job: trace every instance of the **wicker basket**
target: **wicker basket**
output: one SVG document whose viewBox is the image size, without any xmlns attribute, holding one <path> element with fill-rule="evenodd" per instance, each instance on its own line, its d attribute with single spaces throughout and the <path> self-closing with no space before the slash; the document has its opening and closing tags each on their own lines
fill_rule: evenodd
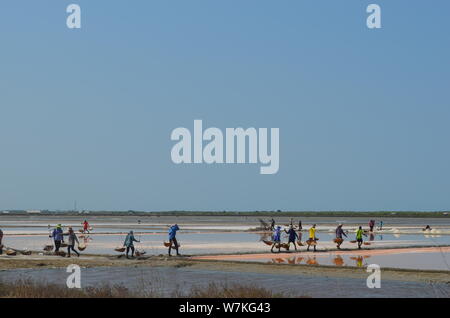
<svg viewBox="0 0 450 318">
<path fill-rule="evenodd" d="M 170 247 L 171 246 L 171 243 L 165 242 L 164 243 L 165 248 L 166 247 Z M 181 247 L 180 243 L 178 243 L 178 248 Z M 173 245 L 172 245 L 173 246 L 171 247 L 176 249 L 177 248 Z"/>
<path fill-rule="evenodd" d="M 6 255 L 11 256 L 16 256 L 17 254 L 17 252 L 16 251 L 11 249 L 7 249 L 6 251 Z"/>
<path fill-rule="evenodd" d="M 290 245 L 290 244 L 285 243 L 281 243 L 281 248 L 286 249 L 288 251 L 289 251 Z"/>
<path fill-rule="evenodd" d="M 138 257 L 142 256 L 146 254 L 146 252 L 142 250 L 141 251 L 137 250 L 135 252 L 136 256 L 138 256 Z"/>
<path fill-rule="evenodd" d="M 125 252 L 126 248 L 124 247 L 119 247 L 115 248 L 115 251 L 118 252 L 122 253 Z"/>
<path fill-rule="evenodd" d="M 306 241 L 307 245 L 312 246 L 318 245 L 317 244 L 316 240 L 315 240 L 310 239 Z"/>
</svg>

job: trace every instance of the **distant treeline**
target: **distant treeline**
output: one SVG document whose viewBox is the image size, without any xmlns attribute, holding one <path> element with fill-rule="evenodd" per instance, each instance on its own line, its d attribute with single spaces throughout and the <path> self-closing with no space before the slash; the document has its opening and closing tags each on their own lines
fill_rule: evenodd
<svg viewBox="0 0 450 318">
<path fill-rule="evenodd" d="M 161 211 L 157 212 L 135 211 L 131 210 L 127 211 L 55 211 L 43 210 L 39 212 L 33 211 L 32 213 L 20 210 L 10 210 L 2 215 L 45 215 L 49 216 L 54 215 L 65 215 L 69 216 L 76 215 L 105 216 L 141 216 L 145 217 L 158 216 L 226 216 L 271 217 L 378 217 L 393 217 L 404 218 L 408 217 L 423 218 L 443 218 L 450 217 L 450 211 L 428 211 L 430 212 L 418 211 L 280 211 L 245 211 L 241 212 L 235 211 Z"/>
</svg>

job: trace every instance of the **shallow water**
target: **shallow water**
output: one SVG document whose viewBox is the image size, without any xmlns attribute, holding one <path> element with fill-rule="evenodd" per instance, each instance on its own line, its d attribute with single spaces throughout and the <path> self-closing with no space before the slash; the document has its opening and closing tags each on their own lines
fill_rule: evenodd
<svg viewBox="0 0 450 318">
<path fill-rule="evenodd" d="M 311 255 L 309 252 L 307 255 L 296 254 L 290 257 L 277 257 L 276 255 L 265 258 L 255 258 L 247 257 L 241 261 L 250 262 L 257 262 L 270 264 L 313 265 L 324 265 L 342 267 L 342 266 L 359 267 L 366 267 L 372 264 L 378 265 L 382 268 L 395 268 L 412 269 L 435 270 L 445 270 L 450 271 L 450 253 L 442 253 L 438 252 L 432 253 L 403 253 L 384 255 L 359 255 L 356 251 L 355 254 L 347 255 L 339 255 L 332 253 L 328 253 Z M 239 259 L 232 259 L 235 261 L 239 261 Z"/>
<path fill-rule="evenodd" d="M 271 249 L 260 240 L 270 239 L 270 235 L 267 236 L 253 233 L 243 232 L 186 231 L 181 231 L 177 237 L 181 245 L 180 251 L 186 255 L 212 254 L 254 252 L 266 252 Z M 450 235 L 396 234 L 384 234 L 366 238 L 371 244 L 370 248 L 391 247 L 426 246 L 450 245 Z M 94 254 L 115 254 L 114 248 L 122 246 L 126 234 L 92 234 L 90 235 L 78 235 L 80 240 L 85 242 L 87 246 L 85 253 Z M 162 254 L 167 253 L 167 249 L 163 246 L 163 242 L 168 240 L 166 232 L 150 230 L 135 233 L 136 238 L 142 243 L 135 243 L 136 248 L 144 250 L 149 254 Z M 10 235 L 6 234 L 3 243 L 8 246 L 19 249 L 42 250 L 43 246 L 52 242 L 48 235 Z M 318 249 L 325 249 L 336 248 L 332 241 L 334 237 L 332 233 L 317 233 L 320 239 Z M 347 240 L 341 247 L 345 249 L 355 249 L 356 245 L 351 243 Z M 354 239 L 353 234 L 348 237 Z M 306 249 L 302 246 L 301 250 Z"/>
<path fill-rule="evenodd" d="M 262 242 L 263 239 L 270 240 L 270 232 L 264 235 L 245 231 L 260 225 L 257 217 L 130 217 L 88 217 L 94 233 L 83 236 L 77 232 L 80 240 L 86 242 L 87 248 L 83 253 L 94 254 L 117 254 L 114 249 L 122 245 L 127 231 L 134 230 L 137 238 L 143 242 L 134 244 L 137 249 L 146 251 L 147 255 L 167 254 L 167 249 L 162 245 L 167 239 L 167 225 L 177 221 L 182 229 L 177 237 L 181 245 L 180 252 L 185 255 L 225 254 L 260 252 L 269 252 L 270 248 Z M 385 218 L 383 231 L 365 238 L 371 245 L 367 248 L 378 248 L 450 245 L 450 218 L 437 219 L 409 218 Z M 5 233 L 3 244 L 13 248 L 41 251 L 44 245 L 53 243 L 49 237 L 49 227 L 61 222 L 65 226 L 73 226 L 76 231 L 80 228 L 85 216 L 74 216 L 61 218 L 37 216 L 8 216 L 0 215 L 0 227 Z M 341 247 L 345 249 L 356 249 L 356 245 L 348 242 L 355 239 L 354 227 L 359 224 L 366 225 L 368 219 L 362 218 L 302 218 L 304 227 L 303 240 L 307 237 L 307 230 L 312 223 L 318 223 L 319 250 L 334 249 L 335 245 L 332 241 L 334 237 L 334 230 L 337 223 L 344 223 L 344 229 L 349 230 L 348 238 Z M 429 255 L 423 258 L 410 256 L 403 258 L 391 255 L 374 257 L 372 260 L 386 266 L 425 269 L 448 269 L 446 264 L 450 262 L 447 255 Z M 312 260 L 308 262 L 338 266 L 342 263 L 348 266 L 359 265 L 358 254 L 356 260 L 349 258 L 335 260 L 331 257 L 319 257 L 316 261 Z M 426 233 L 421 231 L 424 224 L 430 224 L 438 233 Z M 290 218 L 276 218 L 280 224 L 289 224 Z M 283 241 L 288 239 L 283 235 Z M 302 252 L 307 248 L 301 247 Z"/>
<path fill-rule="evenodd" d="M 187 294 L 192 287 L 201 288 L 211 283 L 220 283 L 229 285 L 235 283 L 262 287 L 277 292 L 281 292 L 290 297 L 304 296 L 317 297 L 356 297 L 360 298 L 365 297 L 450 297 L 450 286 L 445 284 L 417 283 L 382 280 L 381 289 L 367 289 L 366 279 L 319 277 L 314 277 L 299 275 L 225 272 L 199 270 L 195 270 L 187 268 L 150 268 L 146 267 L 130 268 L 114 268 L 83 268 L 81 274 L 82 287 L 93 286 L 97 287 L 103 284 L 113 284 L 122 285 L 131 290 L 139 291 L 146 290 L 152 295 L 170 296 L 175 293 Z M 44 281 L 65 286 L 68 275 L 64 269 L 24 269 L 0 271 L 0 280 L 13 282 L 19 279 L 31 279 L 40 282 Z"/>
</svg>

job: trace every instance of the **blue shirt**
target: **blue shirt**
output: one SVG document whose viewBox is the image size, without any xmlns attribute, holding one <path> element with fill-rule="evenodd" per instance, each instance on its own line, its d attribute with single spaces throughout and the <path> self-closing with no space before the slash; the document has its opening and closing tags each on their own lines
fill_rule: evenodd
<svg viewBox="0 0 450 318">
<path fill-rule="evenodd" d="M 173 240 L 176 236 L 176 232 L 180 229 L 179 228 L 177 225 L 173 225 L 175 226 L 170 227 L 169 232 L 169 240 Z"/>
<path fill-rule="evenodd" d="M 52 237 L 53 237 L 55 241 L 63 241 L 63 232 L 61 228 L 55 228 L 52 233 Z"/>
<path fill-rule="evenodd" d="M 274 232 L 273 236 L 273 240 L 276 242 L 280 242 L 281 238 L 281 229 L 277 228 Z"/>
<path fill-rule="evenodd" d="M 287 232 L 289 236 L 289 240 L 290 242 L 294 242 L 297 237 L 298 239 L 298 236 L 295 230 L 293 229 L 289 229 L 289 231 Z"/>
<path fill-rule="evenodd" d="M 124 246 L 129 247 L 130 247 L 134 246 L 134 242 L 138 242 L 135 238 L 133 234 L 128 234 L 125 240 L 124 245 Z"/>
</svg>

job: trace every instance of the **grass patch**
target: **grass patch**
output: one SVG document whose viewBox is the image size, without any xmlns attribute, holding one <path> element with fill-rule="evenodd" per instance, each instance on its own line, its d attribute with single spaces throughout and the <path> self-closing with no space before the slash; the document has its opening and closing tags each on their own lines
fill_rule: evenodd
<svg viewBox="0 0 450 318">
<path fill-rule="evenodd" d="M 0 282 L 0 297 L 3 298 L 121 298 L 136 297 L 136 295 L 132 294 L 128 289 L 120 285 L 112 286 L 105 285 L 100 287 L 90 287 L 83 289 L 70 289 L 64 286 L 36 282 L 29 280 L 20 280 L 14 283 L 8 283 Z"/>
<path fill-rule="evenodd" d="M 192 288 L 188 295 L 184 295 L 184 297 L 191 298 L 250 298 L 254 299 L 261 298 L 265 299 L 274 298 L 286 298 L 287 296 L 282 293 L 275 293 L 270 290 L 256 286 L 251 285 L 231 284 L 232 285 L 211 283 L 205 287 L 196 287 Z"/>
<path fill-rule="evenodd" d="M 159 298 L 164 296 L 153 288 L 149 288 L 143 285 L 139 288 L 132 291 L 121 285 L 105 285 L 98 287 L 89 287 L 81 289 L 70 289 L 64 286 L 42 282 L 37 282 L 30 280 L 25 279 L 10 283 L 0 282 L 0 298 Z M 171 295 L 165 295 L 166 297 L 185 298 L 280 298 L 289 297 L 282 293 L 275 293 L 270 290 L 260 287 L 252 285 L 244 285 L 236 283 L 232 285 L 211 283 L 202 287 L 194 287 L 185 293 L 181 292 L 176 292 Z"/>
</svg>

